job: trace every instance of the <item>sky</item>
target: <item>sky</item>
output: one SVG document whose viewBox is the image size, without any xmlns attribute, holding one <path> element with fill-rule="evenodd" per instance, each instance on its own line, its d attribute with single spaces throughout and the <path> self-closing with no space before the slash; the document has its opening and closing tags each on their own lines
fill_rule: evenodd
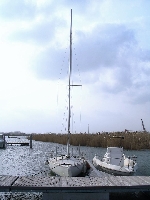
<svg viewBox="0 0 150 200">
<path fill-rule="evenodd" d="M 72 8 L 72 70 L 71 83 L 83 85 L 78 87 L 71 87 L 71 133 L 86 132 L 94 133 L 107 131 L 108 132 L 123 131 L 126 129 L 133 131 L 142 131 L 142 120 L 147 131 L 150 131 L 150 20 L 150 0 L 71 0 L 1 0 L 0 3 L 0 132 L 20 131 L 27 133 L 66 133 L 68 124 L 68 81 L 70 38 L 70 14 Z"/>
</svg>

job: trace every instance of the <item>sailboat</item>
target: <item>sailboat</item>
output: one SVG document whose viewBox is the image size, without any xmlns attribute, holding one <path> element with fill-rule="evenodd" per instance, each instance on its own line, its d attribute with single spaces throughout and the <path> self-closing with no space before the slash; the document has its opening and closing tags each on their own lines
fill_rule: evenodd
<svg viewBox="0 0 150 200">
<path fill-rule="evenodd" d="M 53 172 L 57 175 L 65 177 L 75 177 L 80 175 L 81 173 L 86 171 L 86 162 L 84 158 L 79 154 L 79 156 L 75 156 L 72 154 L 70 154 L 70 133 L 71 135 L 70 128 L 71 109 L 70 95 L 70 91 L 72 86 L 80 86 L 78 85 L 72 85 L 70 84 L 71 80 L 72 64 L 72 8 L 71 11 L 71 17 L 70 36 L 70 54 L 69 73 L 69 86 L 68 84 L 69 92 L 69 99 L 68 104 L 69 102 L 68 111 L 68 132 L 67 147 L 67 151 L 66 155 L 58 155 L 57 148 L 56 151 L 56 156 L 49 158 L 48 163 L 51 170 Z"/>
</svg>

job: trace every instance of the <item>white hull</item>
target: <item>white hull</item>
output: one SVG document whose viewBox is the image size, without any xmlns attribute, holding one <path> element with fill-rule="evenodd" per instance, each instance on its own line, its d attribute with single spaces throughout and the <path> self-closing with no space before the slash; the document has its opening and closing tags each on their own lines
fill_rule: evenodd
<svg viewBox="0 0 150 200">
<path fill-rule="evenodd" d="M 128 168 L 128 165 L 124 166 L 120 167 L 122 166 L 111 165 L 113 164 L 108 164 L 104 162 L 102 162 L 96 155 L 93 159 L 93 164 L 97 169 L 106 171 L 106 172 L 116 175 L 126 175 L 124 176 L 132 175 L 136 172 L 137 168 L 137 164 L 134 165 L 134 167 L 130 166 Z"/>
<path fill-rule="evenodd" d="M 115 147 L 108 147 L 106 152 L 103 158 L 101 159 L 97 156 L 96 155 L 93 159 L 93 164 L 96 168 L 101 169 L 108 172 L 113 173 L 115 175 L 131 175 L 135 173 L 137 169 L 137 164 L 134 160 L 130 158 L 126 158 L 126 157 L 123 153 L 123 148 Z"/>
<path fill-rule="evenodd" d="M 49 166 L 52 171 L 56 174 L 60 176 L 67 177 L 74 177 L 79 175 L 83 172 L 85 172 L 86 168 L 86 164 L 84 160 L 85 159 L 70 157 L 71 158 L 67 158 L 66 156 L 58 156 L 60 157 L 56 157 L 50 158 L 48 162 L 49 162 Z"/>
</svg>

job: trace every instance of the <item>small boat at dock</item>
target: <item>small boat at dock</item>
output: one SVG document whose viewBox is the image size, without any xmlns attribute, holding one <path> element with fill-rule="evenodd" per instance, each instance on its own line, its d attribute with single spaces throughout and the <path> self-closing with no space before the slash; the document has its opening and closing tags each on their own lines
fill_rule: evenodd
<svg viewBox="0 0 150 200">
<path fill-rule="evenodd" d="M 136 171 L 137 169 L 136 156 L 130 157 L 126 157 L 123 152 L 123 147 L 108 147 L 106 152 L 103 158 L 101 160 L 96 154 L 95 157 L 93 159 L 93 164 L 97 169 L 102 170 L 115 175 L 126 175 L 124 176 L 133 175 Z"/>
<path fill-rule="evenodd" d="M 70 155 L 56 155 L 56 156 L 49 159 L 48 162 L 49 166 L 52 171 L 53 172 L 57 175 L 64 177 L 75 177 L 80 175 L 81 174 L 86 172 L 87 167 L 87 163 L 83 156 L 82 157 L 68 154 Z"/>
</svg>

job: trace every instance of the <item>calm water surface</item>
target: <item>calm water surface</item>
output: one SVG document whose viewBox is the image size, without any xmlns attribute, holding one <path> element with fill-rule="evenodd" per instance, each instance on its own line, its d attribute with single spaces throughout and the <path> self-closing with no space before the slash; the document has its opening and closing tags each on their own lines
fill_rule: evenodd
<svg viewBox="0 0 150 200">
<path fill-rule="evenodd" d="M 36 174 L 45 176 L 49 176 L 50 172 L 49 168 L 45 163 L 45 162 L 49 157 L 52 151 L 55 151 L 57 145 L 60 151 L 65 149 L 66 151 L 66 145 L 61 145 L 53 143 L 39 142 L 33 141 L 33 148 L 31 149 L 27 146 L 9 146 L 4 150 L 0 149 L 0 175 L 12 175 L 17 176 L 34 175 Z M 123 150 L 126 156 L 131 156 L 136 155 L 137 157 L 138 169 L 135 175 L 137 175 L 150 176 L 150 150 L 132 151 Z M 87 159 L 91 161 L 95 154 L 100 155 L 101 158 L 105 154 L 106 150 L 105 148 L 83 147 L 80 147 L 81 150 Z M 77 152 L 78 147 L 73 147 L 73 152 Z M 9 141 L 12 140 L 23 140 L 14 138 L 13 139 L 9 139 Z"/>
</svg>

